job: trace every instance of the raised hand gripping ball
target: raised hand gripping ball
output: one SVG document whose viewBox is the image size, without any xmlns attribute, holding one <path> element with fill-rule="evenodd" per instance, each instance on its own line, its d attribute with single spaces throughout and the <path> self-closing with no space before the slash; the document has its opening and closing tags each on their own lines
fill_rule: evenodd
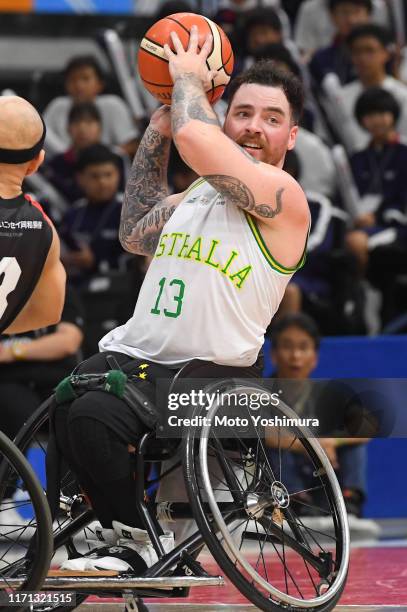
<svg viewBox="0 0 407 612">
<path fill-rule="evenodd" d="M 168 67 L 168 61 L 165 56 L 163 47 L 167 42 L 174 51 L 170 35 L 170 31 L 176 31 L 185 49 L 188 46 L 191 26 L 197 24 L 199 35 L 199 47 L 203 44 L 207 34 L 211 33 L 213 37 L 212 49 L 207 59 L 208 69 L 218 71 L 207 91 L 208 100 L 212 104 L 221 97 L 232 73 L 234 60 L 232 48 L 229 40 L 221 28 L 209 19 L 199 14 L 187 13 L 177 13 L 159 20 L 148 30 L 142 39 L 138 55 L 138 63 L 139 73 L 146 89 L 163 104 L 171 104 L 171 98 L 173 85 Z"/>
</svg>

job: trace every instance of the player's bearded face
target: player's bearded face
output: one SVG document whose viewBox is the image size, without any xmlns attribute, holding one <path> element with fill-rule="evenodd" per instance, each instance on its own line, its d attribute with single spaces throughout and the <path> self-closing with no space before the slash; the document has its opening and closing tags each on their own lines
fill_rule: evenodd
<svg viewBox="0 0 407 612">
<path fill-rule="evenodd" d="M 286 151 L 294 147 L 298 127 L 292 125 L 290 107 L 282 89 L 255 84 L 244 84 L 236 92 L 225 120 L 224 129 L 225 133 L 245 150 L 249 154 L 257 160 L 276 166 L 282 167 Z"/>
</svg>

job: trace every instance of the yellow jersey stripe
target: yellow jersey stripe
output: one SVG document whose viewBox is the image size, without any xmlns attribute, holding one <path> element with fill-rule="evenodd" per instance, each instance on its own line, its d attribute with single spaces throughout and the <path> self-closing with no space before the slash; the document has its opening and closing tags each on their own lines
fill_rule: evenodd
<svg viewBox="0 0 407 612">
<path fill-rule="evenodd" d="M 306 248 L 308 240 L 309 230 L 308 231 L 307 238 L 304 250 L 299 262 L 295 267 L 291 268 L 286 267 L 281 264 L 272 256 L 265 243 L 256 222 L 255 218 L 251 215 L 245 212 L 246 219 L 254 237 L 260 249 L 270 266 L 274 269 L 283 274 L 292 274 L 304 265 L 306 257 Z"/>
<path fill-rule="evenodd" d="M 201 184 L 205 182 L 205 179 L 200 177 L 201 178 L 196 179 L 188 188 L 185 193 L 185 195 L 184 197 L 196 188 L 200 186 Z"/>
</svg>

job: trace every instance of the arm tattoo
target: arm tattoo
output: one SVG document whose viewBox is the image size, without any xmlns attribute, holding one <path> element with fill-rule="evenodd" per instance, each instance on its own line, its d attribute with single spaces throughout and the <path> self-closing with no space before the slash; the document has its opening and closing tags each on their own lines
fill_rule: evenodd
<svg viewBox="0 0 407 612">
<path fill-rule="evenodd" d="M 173 90 L 172 97 L 171 113 L 173 134 L 175 139 L 178 132 L 185 124 L 194 119 L 199 120 L 207 124 L 220 126 L 216 115 L 212 109 L 204 92 L 201 81 L 194 73 L 187 73 L 176 79 Z"/>
<path fill-rule="evenodd" d="M 153 255 L 158 245 L 162 229 L 175 210 L 177 206 L 168 206 L 164 200 L 161 204 L 158 204 L 137 223 L 135 231 L 131 231 L 131 225 L 128 229 L 128 238 L 124 241 L 129 251 L 140 253 Z"/>
<path fill-rule="evenodd" d="M 285 188 L 280 188 L 276 190 L 276 204 L 274 207 L 270 204 L 256 204 L 255 199 L 252 192 L 245 184 L 234 177 L 223 175 L 209 175 L 203 177 L 228 201 L 232 202 L 248 212 L 256 213 L 258 216 L 271 219 L 281 213 L 283 208 L 282 201 L 282 195 Z"/>
<path fill-rule="evenodd" d="M 122 245 L 132 251 L 139 247 L 144 250 L 143 245 L 148 246 L 145 253 L 151 253 L 153 237 L 152 235 L 146 236 L 147 231 L 151 235 L 153 227 L 158 238 L 167 216 L 171 216 L 173 209 L 169 209 L 164 206 L 159 211 L 152 210 L 157 204 L 164 203 L 165 198 L 169 195 L 167 180 L 167 170 L 170 147 L 170 139 L 164 137 L 156 130 L 149 126 L 146 131 L 137 151 L 126 186 L 120 221 L 119 236 Z"/>
</svg>

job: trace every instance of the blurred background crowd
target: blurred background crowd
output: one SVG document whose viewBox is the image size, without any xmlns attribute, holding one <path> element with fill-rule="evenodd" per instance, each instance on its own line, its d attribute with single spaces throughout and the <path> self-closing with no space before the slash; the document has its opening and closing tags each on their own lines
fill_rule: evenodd
<svg viewBox="0 0 407 612">
<path fill-rule="evenodd" d="M 70 287 L 61 325 L 21 338 L 4 338 L 0 352 L 0 392 L 5 403 L 0 425 L 11 437 L 74 363 L 96 351 L 99 337 L 131 316 L 149 260 L 124 253 L 117 238 L 123 191 L 132 159 L 149 118 L 157 103 L 143 88 L 137 76 L 136 53 L 144 31 L 158 19 L 178 11 L 201 12 L 218 23 L 230 37 L 235 55 L 234 76 L 258 59 L 267 58 L 302 80 L 307 96 L 295 150 L 286 155 L 285 169 L 299 181 L 307 195 L 313 217 L 306 265 L 290 282 L 274 324 L 290 320 L 297 333 L 291 344 L 300 346 L 299 364 L 285 368 L 275 345 L 275 367 L 287 376 L 308 378 L 315 366 L 320 336 L 399 334 L 407 332 L 407 49 L 405 37 L 407 11 L 402 0 L 222 0 L 183 1 L 137 0 L 132 16 L 82 16 L 81 20 L 59 15 L 4 14 L 0 20 L 0 90 L 5 96 L 12 91 L 29 99 L 43 114 L 47 126 L 46 159 L 40 174 L 27 180 L 26 190 L 39 200 L 58 228 Z M 173 192 L 183 191 L 196 177 L 173 149 L 168 177 Z M 363 457 L 352 501 L 360 517 L 365 491 Z M 215 108 L 221 120 L 225 114 L 228 91 Z M 302 319 L 303 313 L 318 322 L 319 332 Z M 16 395 L 25 399 L 15 408 Z M 346 456 L 342 447 L 334 457 Z M 348 466 L 356 466 L 355 459 L 348 459 Z"/>
</svg>

